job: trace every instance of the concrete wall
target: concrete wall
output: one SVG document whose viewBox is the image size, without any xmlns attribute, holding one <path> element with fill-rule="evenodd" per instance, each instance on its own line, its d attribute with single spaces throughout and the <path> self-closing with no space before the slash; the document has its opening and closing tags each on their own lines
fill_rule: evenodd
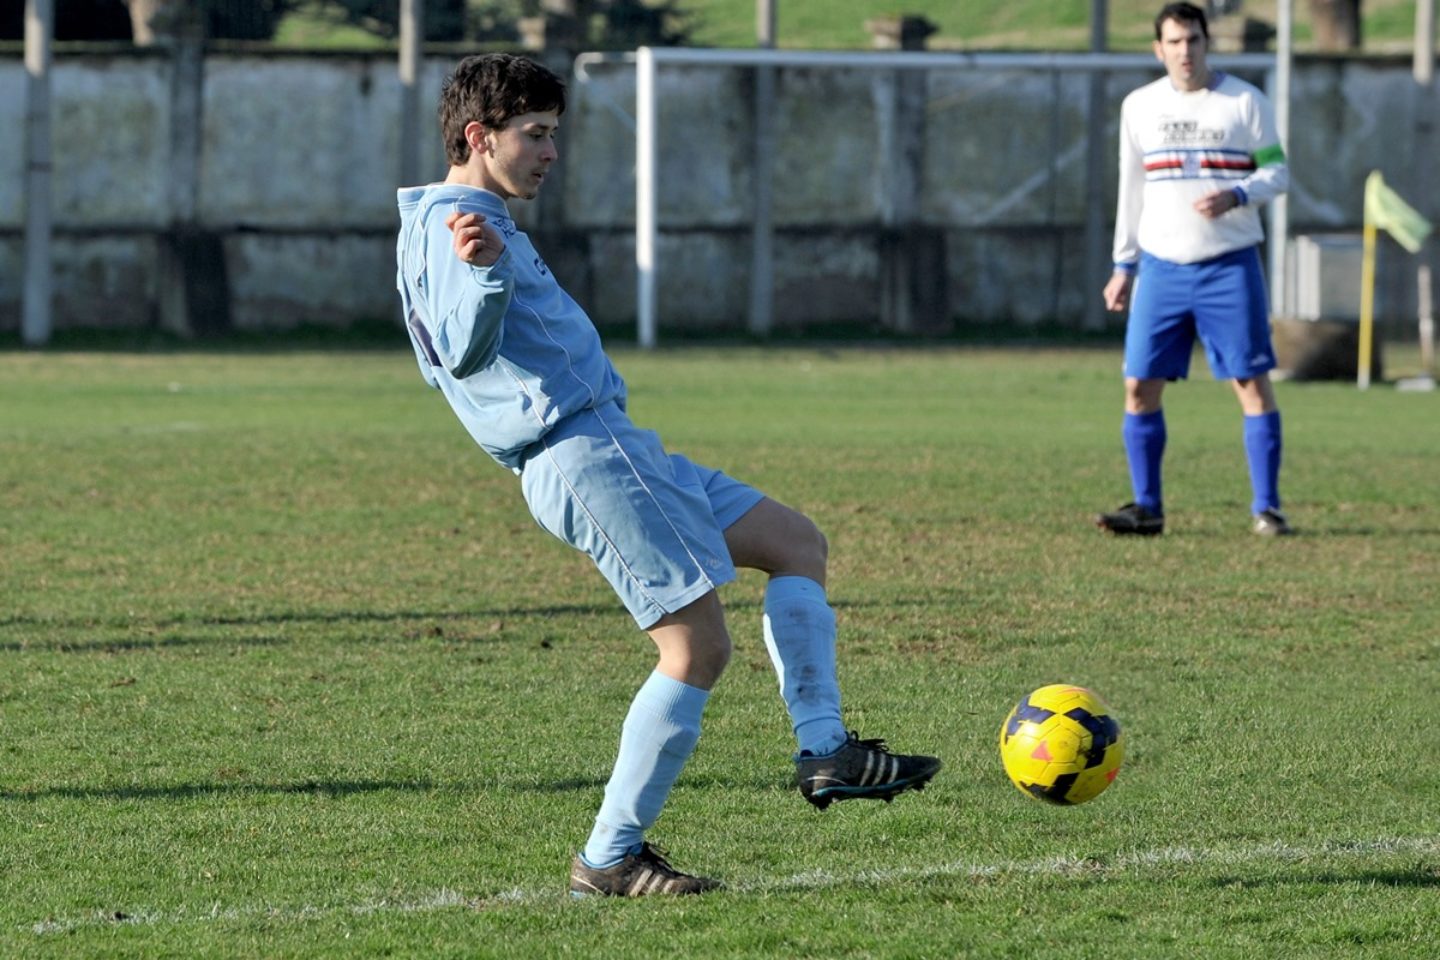
<svg viewBox="0 0 1440 960">
<path fill-rule="evenodd" d="M 244 330 L 282 330 L 302 324 L 337 327 L 396 318 L 393 265 L 400 90 L 392 57 L 210 54 L 206 59 L 192 219 L 174 175 L 186 140 L 176 126 L 171 63 L 163 54 L 59 54 L 53 74 L 56 319 L 57 327 L 148 327 L 161 323 L 167 245 L 211 244 L 222 262 L 203 277 L 229 305 L 227 325 Z M 1106 278 L 1084 276 L 1086 82 L 1078 73 L 956 71 L 928 74 L 916 228 L 933 238 L 947 274 L 949 322 L 959 325 L 1077 325 Z M 877 323 L 886 191 L 895 183 L 878 136 L 893 105 L 893 73 L 780 69 L 775 193 L 777 326 L 786 331 L 839 324 L 870 331 Z M 662 330 L 744 329 L 748 293 L 752 76 L 746 69 L 666 67 L 662 75 L 659 302 Z M 606 64 L 574 79 L 561 137 L 563 202 L 515 205 L 517 218 L 536 236 L 556 273 L 601 324 L 629 324 L 635 313 L 633 67 Z M 1290 141 L 1292 233 L 1359 228 L 1362 179 L 1377 167 L 1403 190 L 1416 180 L 1408 150 L 1417 102 L 1407 60 L 1303 59 L 1296 64 Z M 18 50 L 0 56 L 0 331 L 18 328 L 24 208 L 24 72 Z M 1408 260 L 1391 245 L 1381 265 L 1381 312 L 1401 317 L 1413 313 L 1413 274 Z M 425 62 L 422 169 L 438 179 L 445 166 L 430 112 L 450 58 Z M 1156 74 L 1117 71 L 1107 81 L 1111 139 L 1123 95 Z M 1114 170 L 1107 169 L 1105 207 L 1113 210 Z"/>
</svg>

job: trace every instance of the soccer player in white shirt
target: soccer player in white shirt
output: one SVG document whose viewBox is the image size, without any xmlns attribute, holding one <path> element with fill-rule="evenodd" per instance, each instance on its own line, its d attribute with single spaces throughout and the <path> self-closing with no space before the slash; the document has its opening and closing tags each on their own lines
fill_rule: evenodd
<svg viewBox="0 0 1440 960">
<path fill-rule="evenodd" d="M 609 359 L 588 316 L 562 288 L 508 210 L 509 199 L 536 197 L 558 155 L 555 138 L 565 106 L 564 82 L 550 70 L 524 57 L 493 53 L 464 59 L 444 83 L 439 114 L 450 167 L 444 182 L 398 190 L 397 282 L 405 321 L 424 380 L 440 391 L 478 446 L 517 476 L 526 504 L 541 527 L 588 555 L 657 649 L 659 662 L 637 692 L 622 726 L 618 756 L 588 841 L 571 863 L 570 892 L 577 897 L 702 893 L 717 882 L 678 871 L 645 838 L 699 737 L 702 711 L 731 654 L 731 642 L 717 590 L 745 566 L 769 574 L 761 628 L 795 732 L 797 784 L 804 798 L 820 809 L 840 799 L 885 799 L 924 787 L 942 765 L 936 757 L 892 754 L 880 740 L 861 739 L 842 724 L 836 666 L 835 617 L 826 597 L 827 541 L 811 520 L 734 478 L 666 450 L 654 433 L 633 425 L 627 413 L 625 384 Z"/>
<path fill-rule="evenodd" d="M 1203 343 L 1213 376 L 1230 381 L 1243 411 L 1244 438 L 1253 496 L 1251 506 L 1254 532 L 1266 535 L 1290 534 L 1277 489 L 1282 445 L 1280 416 L 1269 374 L 1276 364 L 1269 328 L 1268 299 L 1257 247 L 1264 237 L 1256 207 L 1286 191 L 1288 174 L 1270 103 L 1256 87 L 1207 66 L 1208 28 L 1204 12 L 1190 3 L 1170 3 L 1156 15 L 1154 51 L 1167 76 L 1132 92 L 1124 101 L 1121 115 L 1119 192 L 1114 245 L 1114 271 L 1102 294 L 1109 311 L 1130 309 L 1125 346 L 1125 412 L 1122 433 L 1134 494 L 1132 502 L 1096 517 L 1097 527 L 1115 534 L 1157 535 L 1164 529 L 1161 465 L 1167 437 L 1161 398 L 1167 381 L 1186 378 L 1195 339 Z"/>
</svg>

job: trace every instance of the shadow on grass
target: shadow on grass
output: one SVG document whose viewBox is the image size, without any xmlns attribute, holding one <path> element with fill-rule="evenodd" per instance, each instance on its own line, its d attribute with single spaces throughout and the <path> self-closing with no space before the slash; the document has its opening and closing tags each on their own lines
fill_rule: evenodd
<svg viewBox="0 0 1440 960">
<path fill-rule="evenodd" d="M 185 615 L 151 618 L 131 617 L 107 620 L 83 617 L 61 618 L 20 614 L 0 615 L 0 628 L 15 626 L 49 627 L 65 629 L 101 628 L 122 629 L 144 628 L 157 629 L 185 626 L 254 626 L 275 624 L 373 622 L 382 623 L 517 616 L 553 616 L 567 614 L 613 613 L 619 605 L 576 604 L 572 605 L 550 605 L 531 608 L 515 607 L 442 611 L 289 611 L 248 615 L 195 616 Z"/>
<path fill-rule="evenodd" d="M 57 618 L 20 614 L 0 615 L 0 629 L 16 627 L 62 631 L 106 630 L 119 631 L 158 631 L 181 627 L 202 628 L 233 628 L 319 624 L 410 624 L 412 632 L 399 635 L 400 639 L 416 639 L 427 635 L 425 628 L 440 623 L 543 619 L 557 617 L 624 617 L 624 612 L 618 601 L 614 604 L 574 604 L 445 611 L 324 611 L 205 617 L 177 616 L 149 619 L 99 620 L 92 618 Z M 277 635 L 254 637 L 221 635 L 217 636 L 185 636 L 126 639 L 8 641 L 0 644 L 0 652 L 42 651 L 79 653 L 135 650 L 206 645 L 281 645 L 293 640 Z M 908 600 L 866 601 L 831 601 L 836 610 L 886 606 L 923 605 L 933 601 L 933 597 Z M 725 605 L 732 614 L 757 612 L 761 605 L 751 600 L 737 599 Z M 435 631 L 434 636 L 470 642 L 485 638 L 454 636 Z"/>
<path fill-rule="evenodd" d="M 1358 527 L 1335 527 L 1333 528 L 1305 528 L 1296 532 L 1322 538 L 1380 538 L 1440 536 L 1440 528 L 1413 528 L 1401 530 L 1390 528 Z"/>
<path fill-rule="evenodd" d="M 1248 877 L 1232 876 L 1217 877 L 1210 882 L 1210 886 L 1256 888 L 1314 884 L 1337 885 L 1353 885 L 1404 888 L 1429 888 L 1440 887 L 1440 869 L 1418 866 L 1410 869 L 1380 869 L 1349 872 L 1310 872 L 1299 870 L 1287 876 Z"/>
<path fill-rule="evenodd" d="M 32 790 L 0 790 L 0 801 L 37 801 L 54 799 L 109 800 L 176 800 L 250 794 L 305 795 L 337 798 L 383 792 L 458 794 L 480 793 L 488 789 L 527 793 L 567 793 L 603 790 L 606 781 L 598 776 L 522 785 L 473 782 L 438 782 L 427 779 L 327 780 L 306 780 L 288 783 L 221 782 L 142 786 L 52 787 Z"/>
<path fill-rule="evenodd" d="M 72 786 L 0 791 L 0 801 L 34 802 L 55 799 L 106 800 L 177 800 L 251 794 L 306 795 L 337 798 L 381 792 L 399 792 L 453 794 L 477 794 L 489 790 L 505 793 L 538 794 L 563 794 L 603 791 L 608 779 L 600 776 L 583 776 L 551 781 L 514 783 L 469 781 L 435 781 L 426 779 L 324 780 L 304 780 L 291 783 L 263 783 L 232 781 L 146 786 Z M 794 789 L 793 779 L 759 776 L 743 779 L 703 776 L 685 778 L 680 785 L 692 789 L 757 790 L 761 791 Z"/>
<path fill-rule="evenodd" d="M 291 643 L 290 639 L 278 636 L 244 637 L 204 637 L 184 636 L 130 640 L 102 639 L 86 641 L 70 641 L 62 640 L 30 642 L 14 642 L 0 643 L 0 652 L 48 652 L 71 653 L 122 652 L 150 650 L 175 647 L 189 647 L 205 645 L 262 646 L 276 646 Z"/>
<path fill-rule="evenodd" d="M 422 780 L 306 780 L 293 783 L 261 783 L 227 782 L 180 784 L 161 786 L 57 787 L 30 790 L 0 790 L 0 799 L 11 801 L 37 801 L 50 799 L 117 800 L 178 800 L 236 794 L 284 794 L 338 797 L 390 791 L 463 793 L 477 790 L 480 785 L 465 783 L 438 783 Z"/>
<path fill-rule="evenodd" d="M 1158 537 L 1122 537 L 1104 536 L 1109 540 L 1125 540 L 1132 543 L 1156 544 L 1175 539 L 1218 541 L 1230 540 L 1256 542 L 1269 539 L 1279 543 L 1307 540 L 1393 540 L 1440 536 L 1440 528 L 1424 527 L 1405 529 L 1366 527 L 1328 527 L 1297 524 L 1290 536 L 1268 538 L 1255 536 L 1247 527 L 1239 526 L 1223 529 L 1170 525 L 1165 535 Z"/>
<path fill-rule="evenodd" d="M 61 619 L 22 615 L 0 616 L 0 629 L 11 627 L 60 631 L 108 630 L 113 631 L 161 631 L 179 627 L 202 628 L 233 628 L 291 626 L 315 624 L 387 624 L 410 625 L 404 632 L 393 637 L 380 637 L 375 639 L 415 639 L 427 636 L 470 642 L 483 638 L 447 635 L 434 625 L 472 620 L 525 620 L 567 616 L 624 615 L 618 604 L 614 605 L 556 605 L 540 607 L 437 612 L 414 611 L 382 612 L 327 612 L 260 614 L 252 616 L 178 617 L 100 621 L 86 618 Z M 293 642 L 293 638 L 271 635 L 255 637 L 220 634 L 126 639 L 8 641 L 0 644 L 0 652 L 42 651 L 79 653 L 135 650 L 206 645 L 277 645 Z"/>
</svg>

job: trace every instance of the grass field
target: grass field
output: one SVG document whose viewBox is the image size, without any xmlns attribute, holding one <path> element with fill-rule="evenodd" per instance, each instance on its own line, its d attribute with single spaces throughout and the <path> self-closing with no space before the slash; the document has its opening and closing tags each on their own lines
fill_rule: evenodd
<svg viewBox="0 0 1440 960">
<path fill-rule="evenodd" d="M 865 0 L 780 0 L 775 4 L 777 44 L 784 48 L 865 49 L 872 43 L 865 21 L 899 12 L 926 17 L 936 28 L 927 45 L 934 50 L 1086 50 L 1090 43 L 1091 0 L 1007 0 L 1003 3 L 964 3 L 953 0 L 908 0 L 903 5 Z M 681 0 L 675 6 L 684 14 L 692 46 L 751 47 L 756 45 L 756 0 Z M 314 1 L 283 18 L 275 42 L 286 47 L 381 47 L 394 42 L 345 24 L 337 6 Z M 1415 0 L 1364 0 L 1362 7 L 1362 41 L 1365 52 L 1409 52 L 1415 25 Z M 1148 50 L 1153 34 L 1152 19 L 1163 3 L 1158 0 L 1108 0 L 1108 42 L 1112 50 Z M 1292 13 L 1296 46 L 1305 51 L 1312 36 L 1309 3 L 1295 2 Z M 528 7 L 520 0 L 472 0 L 471 9 L 497 11 L 507 20 L 524 14 Z M 1276 0 L 1246 0 L 1243 15 L 1276 24 Z"/>
<path fill-rule="evenodd" d="M 1090 45 L 1091 0 L 1007 0 L 1003 3 L 965 3 L 954 0 L 907 0 L 905 4 L 877 3 L 872 0 L 827 0 L 823 3 L 779 1 L 776 5 L 778 42 L 781 47 L 866 48 L 872 43 L 864 23 L 870 19 L 899 12 L 926 17 L 937 29 L 927 42 L 931 49 L 1086 50 Z M 694 43 L 699 46 L 755 46 L 755 0 L 681 0 L 679 6 L 691 15 L 695 28 Z M 1367 52 L 1409 51 L 1415 28 L 1415 0 L 1364 0 L 1362 7 L 1362 42 Z M 1148 50 L 1153 39 L 1153 19 L 1164 0 L 1108 0 L 1107 37 L 1111 50 Z M 1310 4 L 1302 1 L 1292 5 L 1295 44 L 1305 50 L 1312 36 Z M 1240 14 L 1275 25 L 1277 21 L 1277 0 L 1245 0 Z"/>
<path fill-rule="evenodd" d="M 568 859 L 589 832 L 629 698 L 652 665 L 651 651 L 586 561 L 534 528 L 510 474 L 482 458 L 405 352 L 0 354 L 0 956 L 853 957 L 1434 957 L 1440 953 L 1440 739 L 1429 713 L 1440 700 L 1440 395 L 1284 383 L 1287 508 L 1301 535 L 1265 542 L 1250 535 L 1238 412 L 1224 387 L 1204 379 L 1171 388 L 1167 535 L 1142 543 L 1104 538 L 1088 517 L 1127 498 L 1119 431 L 1118 347 L 1103 350 L 701 349 L 618 355 L 636 418 L 697 459 L 723 467 L 811 514 L 829 534 L 848 723 L 901 749 L 939 753 L 948 766 L 924 794 L 815 812 L 790 788 L 790 738 L 758 629 L 762 582 L 752 574 L 724 590 L 738 650 L 707 711 L 705 733 L 652 837 L 685 866 L 725 878 L 728 891 L 685 902 L 571 902 L 563 893 Z M 1055 679 L 1092 685 L 1110 701 L 1128 733 L 1127 765 L 1109 792 L 1087 806 L 1059 810 L 1022 797 L 1002 776 L 994 743 L 1001 719 L 1021 693 Z"/>
</svg>

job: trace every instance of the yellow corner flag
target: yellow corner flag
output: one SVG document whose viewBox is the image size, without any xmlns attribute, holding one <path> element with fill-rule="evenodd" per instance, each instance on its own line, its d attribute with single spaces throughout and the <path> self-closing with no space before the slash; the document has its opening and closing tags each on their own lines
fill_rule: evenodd
<svg viewBox="0 0 1440 960">
<path fill-rule="evenodd" d="M 1363 221 L 1363 241 L 1360 314 L 1358 336 L 1357 387 L 1367 389 L 1371 381 L 1376 245 L 1377 230 L 1385 230 L 1412 255 L 1418 253 L 1432 230 L 1432 224 L 1409 205 L 1392 189 L 1386 185 L 1380 171 L 1372 171 L 1365 182 Z"/>
<path fill-rule="evenodd" d="M 1386 185 L 1380 171 L 1372 171 L 1366 179 L 1364 202 L 1364 220 L 1379 229 L 1385 231 L 1410 253 L 1418 253 L 1425 240 L 1432 231 L 1432 224 L 1402 199 L 1393 189 Z"/>
</svg>

